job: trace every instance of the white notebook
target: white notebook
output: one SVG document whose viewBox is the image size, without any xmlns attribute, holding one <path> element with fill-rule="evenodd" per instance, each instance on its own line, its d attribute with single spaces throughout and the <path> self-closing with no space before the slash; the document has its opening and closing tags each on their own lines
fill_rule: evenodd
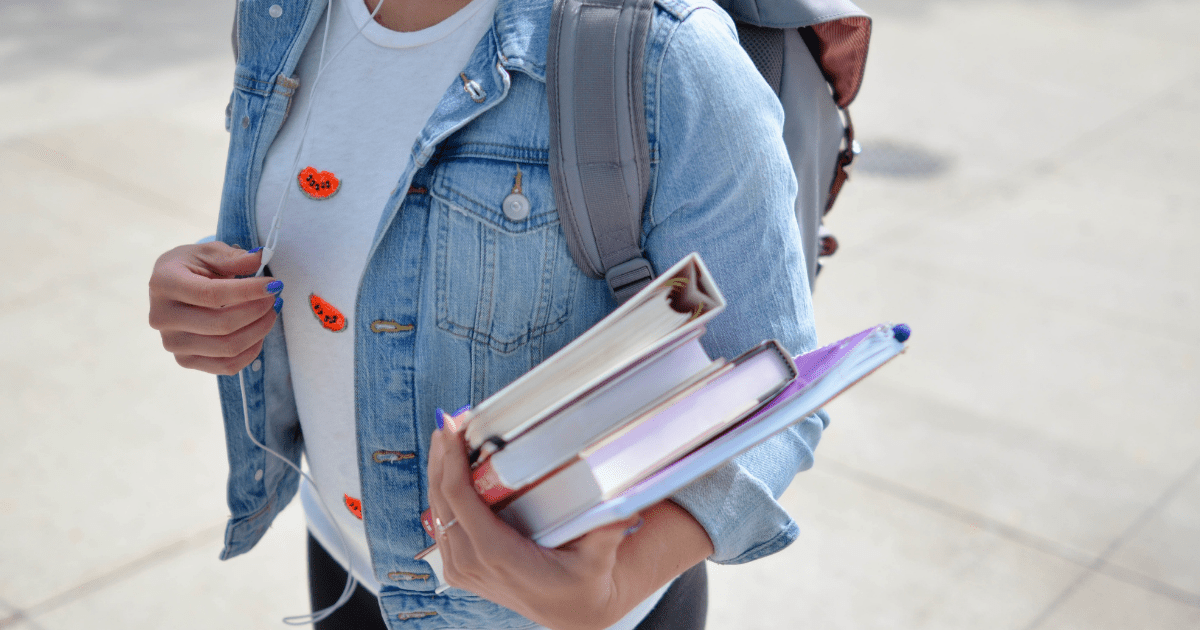
<svg viewBox="0 0 1200 630">
<path fill-rule="evenodd" d="M 475 457 L 486 441 L 498 448 L 600 386 L 634 363 L 672 347 L 674 342 L 694 331 L 701 330 L 707 322 L 724 308 L 724 300 L 699 256 L 693 253 L 679 262 L 627 302 L 535 368 L 479 404 L 473 411 L 464 435 Z"/>
</svg>

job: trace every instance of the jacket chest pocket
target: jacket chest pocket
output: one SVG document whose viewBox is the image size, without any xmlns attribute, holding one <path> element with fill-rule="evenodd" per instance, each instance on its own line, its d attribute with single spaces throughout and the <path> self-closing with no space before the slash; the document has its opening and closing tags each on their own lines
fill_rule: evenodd
<svg viewBox="0 0 1200 630">
<path fill-rule="evenodd" d="M 562 235 L 546 165 L 485 158 L 467 157 L 446 161 L 436 168 L 431 186 L 432 214 L 436 227 L 436 315 L 438 328 L 507 353 L 560 328 L 568 318 L 568 306 L 580 272 L 575 268 Z"/>
</svg>

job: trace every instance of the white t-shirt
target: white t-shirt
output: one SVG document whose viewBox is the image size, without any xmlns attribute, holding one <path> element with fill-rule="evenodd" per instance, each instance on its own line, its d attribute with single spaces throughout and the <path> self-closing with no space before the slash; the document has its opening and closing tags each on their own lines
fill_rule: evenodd
<svg viewBox="0 0 1200 630">
<path fill-rule="evenodd" d="M 448 19 L 417 32 L 394 32 L 372 21 L 363 0 L 334 0 L 325 52 L 326 66 L 317 80 L 324 26 L 321 22 L 298 62 L 301 85 L 293 98 L 289 116 L 267 154 L 256 200 L 259 241 L 264 243 L 284 194 L 280 238 L 270 265 L 274 276 L 285 283 L 282 313 L 292 379 L 310 472 L 346 540 L 350 558 L 346 558 L 334 524 L 321 508 L 317 492 L 305 481 L 300 490 L 309 530 L 322 546 L 367 589 L 377 595 L 381 586 L 374 576 L 361 511 L 356 515 L 350 507 L 361 498 L 354 402 L 354 323 L 356 295 L 368 253 L 385 206 L 405 168 L 414 142 L 446 90 L 455 83 L 474 49 L 489 28 L 497 0 L 475 0 Z M 609 630 L 632 629 L 660 599 L 666 585 Z M 316 199 L 303 192 L 297 177 L 310 166 L 316 172 L 307 186 Z M 332 195 L 333 184 L 320 173 L 329 172 L 340 182 Z M 315 300 L 324 318 L 312 308 Z"/>
<path fill-rule="evenodd" d="M 347 507 L 361 498 L 354 408 L 354 313 L 357 290 L 371 244 L 386 203 L 405 168 L 413 144 L 444 93 L 455 81 L 490 24 L 497 0 L 475 0 L 449 18 L 429 28 L 414 32 L 394 32 L 372 21 L 363 0 L 336 0 L 333 4 L 325 52 L 326 66 L 317 81 L 324 25 L 320 22 L 300 59 L 298 71 L 301 82 L 284 125 L 268 152 L 257 196 L 257 218 L 260 243 L 266 237 L 282 196 L 286 193 L 278 245 L 270 265 L 274 276 L 285 282 L 283 319 L 293 383 L 311 475 L 347 539 L 350 556 L 347 560 L 333 524 L 321 509 L 314 490 L 305 482 L 300 489 L 310 530 L 320 543 L 368 589 L 378 594 L 361 517 Z M 333 174 L 340 182 L 334 195 L 313 200 L 301 190 L 297 175 L 308 167 Z M 315 316 L 310 296 L 316 297 L 327 322 Z M 307 140 L 299 147 L 306 116 L 308 120 Z M 333 189 L 312 187 L 310 191 L 319 196 Z"/>
</svg>

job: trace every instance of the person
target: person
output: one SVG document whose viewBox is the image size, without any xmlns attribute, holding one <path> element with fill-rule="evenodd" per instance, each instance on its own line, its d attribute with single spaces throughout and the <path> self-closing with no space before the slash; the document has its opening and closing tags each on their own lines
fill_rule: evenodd
<svg viewBox="0 0 1200 630">
<path fill-rule="evenodd" d="M 616 308 L 605 281 L 588 278 L 572 262 L 556 212 L 549 172 L 545 56 L 552 0 L 365 0 L 313 2 L 239 2 L 235 85 L 226 114 L 231 140 L 215 242 L 177 246 L 157 259 L 150 281 L 150 322 L 181 366 L 217 374 L 229 449 L 229 519 L 222 559 L 249 551 L 299 489 L 309 528 L 310 584 L 316 609 L 335 600 L 347 570 L 361 583 L 352 601 L 316 627 L 459 628 L 564 628 L 703 627 L 704 587 L 691 566 L 749 561 L 782 550 L 798 536 L 798 527 L 776 500 L 798 472 L 808 467 L 827 418 L 817 413 L 629 521 L 599 529 L 559 549 L 542 549 L 494 517 L 471 488 L 460 427 L 463 417 L 436 411 L 477 403 L 536 365 Z M 646 256 L 659 272 L 694 250 L 700 253 L 730 303 L 702 340 L 711 356 L 733 356 L 770 337 L 796 354 L 816 347 L 811 298 L 793 208 L 797 183 L 781 139 L 780 104 L 739 47 L 729 16 L 705 0 L 661 0 L 654 8 L 644 66 L 646 116 L 653 164 L 642 230 Z M 432 543 L 418 519 L 427 507 L 437 516 L 447 590 L 439 593 L 429 565 L 413 556 Z M 248 434 L 298 464 L 303 451 L 316 487 L 253 443 Z M 275 222 L 280 237 L 264 276 L 254 277 Z M 525 212 L 506 214 L 503 200 L 521 195 Z M 688 598 L 670 596 L 681 583 L 691 584 Z"/>
</svg>

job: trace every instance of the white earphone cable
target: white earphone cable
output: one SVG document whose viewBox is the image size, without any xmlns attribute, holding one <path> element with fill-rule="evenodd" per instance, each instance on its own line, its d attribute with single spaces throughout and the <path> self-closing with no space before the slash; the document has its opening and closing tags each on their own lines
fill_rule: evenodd
<svg viewBox="0 0 1200 630">
<path fill-rule="evenodd" d="M 307 138 L 308 127 L 318 94 L 316 89 L 325 70 L 363 31 L 373 21 L 386 0 L 380 0 L 370 16 L 352 37 L 348 40 L 326 61 L 325 56 L 332 10 L 332 0 L 327 0 L 326 14 L 317 73 L 310 92 L 312 99 L 307 109 L 300 133 L 300 139 L 290 172 L 296 172 Z M 248 406 L 245 383 L 245 373 L 248 368 L 244 368 L 239 374 L 245 432 L 253 444 L 287 464 L 307 480 L 317 495 L 322 509 L 334 525 L 337 531 L 344 559 L 349 562 L 350 557 L 349 548 L 343 531 L 315 481 L 296 464 L 256 439 L 250 429 Z M 324 620 L 349 601 L 358 583 L 348 569 L 346 584 L 337 601 L 329 607 L 308 614 L 285 617 L 282 621 L 289 625 L 306 625 Z M 254 277 L 262 276 L 275 251 L 280 235 L 281 219 L 290 187 L 285 184 L 267 236 L 263 243 L 261 264 Z"/>
<path fill-rule="evenodd" d="M 245 370 L 239 372 L 243 410 L 244 425 L 247 435 L 254 444 L 285 463 L 306 479 L 312 486 L 318 497 L 321 506 L 326 515 L 334 524 L 337 531 L 344 558 L 349 559 L 349 548 L 342 530 L 314 480 L 298 466 L 279 453 L 260 442 L 254 437 L 250 429 L 247 398 L 245 384 Z M 349 571 L 347 571 L 347 580 L 342 593 L 339 598 L 332 606 L 309 614 L 284 617 L 283 622 L 290 625 L 304 625 L 317 622 L 326 618 L 347 602 L 352 595 L 357 585 L 357 581 Z"/>
<path fill-rule="evenodd" d="M 321 51 L 318 63 L 318 70 L 310 92 L 312 100 L 307 108 L 300 134 L 300 139 L 289 173 L 295 173 L 308 138 L 307 132 L 318 94 L 317 89 L 324 72 L 343 51 L 360 36 L 363 31 L 372 23 L 386 0 L 380 0 L 363 25 L 326 61 L 325 56 L 332 10 L 332 0 L 327 0 L 326 18 L 322 38 Z M 292 186 L 284 185 L 267 237 L 264 239 L 261 263 L 255 276 L 261 276 L 270 260 L 278 243 L 285 203 Z"/>
</svg>

